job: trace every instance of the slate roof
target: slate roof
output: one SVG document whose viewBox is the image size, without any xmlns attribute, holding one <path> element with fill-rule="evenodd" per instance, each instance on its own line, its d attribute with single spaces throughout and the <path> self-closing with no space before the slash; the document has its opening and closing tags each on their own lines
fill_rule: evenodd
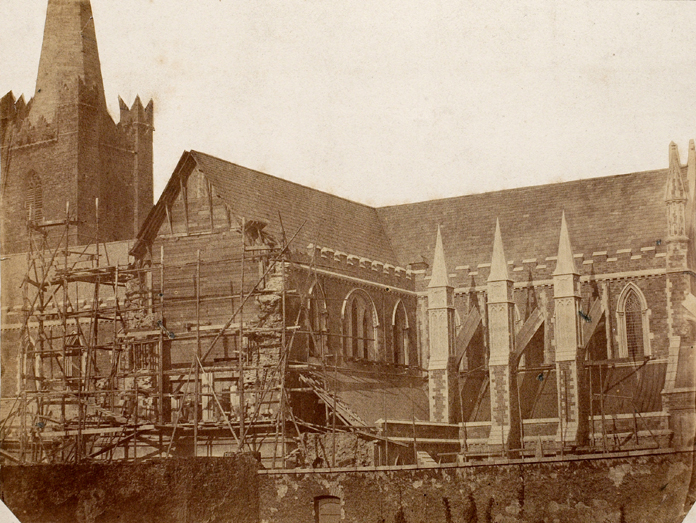
<svg viewBox="0 0 696 523">
<path fill-rule="evenodd" d="M 664 196 L 668 173 L 666 169 L 529 187 L 377 208 L 371 207 L 234 164 L 197 151 L 184 153 L 157 205 L 153 208 L 138 237 L 153 240 L 165 216 L 162 202 L 178 195 L 178 177 L 197 168 L 207 177 L 234 214 L 268 223 L 266 230 L 280 239 L 279 212 L 288 238 L 307 220 L 306 225 L 293 244 L 293 250 L 304 250 L 309 243 L 404 267 L 411 263 L 425 261 L 432 266 L 438 224 L 441 226 L 447 267 L 452 273 L 457 266 L 468 265 L 474 271 L 479 264 L 490 264 L 496 220 L 499 219 L 506 258 L 520 264 L 523 260 L 536 258 L 539 263 L 545 263 L 545 258 L 557 255 L 562 213 L 565 213 L 574 254 L 589 256 L 598 251 L 614 253 L 619 249 L 638 249 L 655 245 L 667 235 Z"/>
<path fill-rule="evenodd" d="M 397 261 L 376 209 L 327 193 L 240 166 L 197 151 L 191 151 L 184 154 L 158 203 L 148 217 L 138 237 L 152 240 L 165 216 L 161 208 L 163 200 L 171 199 L 178 194 L 178 176 L 186 174 L 195 168 L 205 175 L 235 216 L 267 222 L 266 230 L 277 239 L 281 238 L 280 214 L 288 240 L 306 220 L 306 224 L 293 243 L 291 250 L 304 250 L 309 243 L 395 265 Z"/>
<path fill-rule="evenodd" d="M 456 266 L 469 265 L 473 271 L 478 265 L 491 262 L 496 218 L 500 219 L 505 256 L 519 264 L 525 259 L 537 258 L 539 264 L 547 257 L 557 255 L 562 213 L 565 212 L 574 253 L 591 256 L 593 252 L 653 246 L 667 235 L 664 196 L 668 170 L 658 170 L 477 194 L 381 208 L 377 209 L 401 266 L 424 260 L 432 264 L 438 225 L 441 225 L 447 266 L 452 273 Z"/>
</svg>

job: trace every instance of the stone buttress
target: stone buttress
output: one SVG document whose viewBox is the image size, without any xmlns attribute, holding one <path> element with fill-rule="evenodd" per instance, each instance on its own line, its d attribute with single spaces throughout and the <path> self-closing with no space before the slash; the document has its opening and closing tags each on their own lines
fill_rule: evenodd
<svg viewBox="0 0 696 523">
<path fill-rule="evenodd" d="M 491 415 L 491 426 L 488 444 L 491 450 L 515 450 L 520 448 L 520 422 L 516 376 L 516 371 L 513 364 L 515 360 L 514 308 L 513 293 L 513 282 L 509 276 L 503 246 L 499 222 L 497 222 L 495 234 L 490 274 L 487 282 L 488 302 L 488 318 L 490 347 L 489 368 Z"/>
<path fill-rule="evenodd" d="M 666 255 L 666 287 L 668 319 L 669 353 L 665 386 L 662 392 L 664 409 L 670 414 L 670 428 L 673 433 L 672 446 L 676 448 L 689 448 L 693 447 L 696 428 L 696 389 L 694 385 L 696 359 L 694 353 L 696 323 L 694 287 L 695 283 L 693 262 L 694 196 L 694 182 L 696 178 L 696 158 L 692 141 L 690 145 L 686 185 L 682 172 L 677 145 L 672 142 L 669 149 L 669 170 L 665 193 L 665 201 L 667 218 Z"/>
<path fill-rule="evenodd" d="M 574 446 L 587 444 L 588 427 L 586 391 L 581 350 L 582 345 L 581 332 L 579 274 L 575 265 L 568 229 L 564 213 L 562 218 L 556 269 L 553 274 L 555 337 L 555 358 L 559 423 L 556 436 L 557 443 L 564 446 Z"/>
<path fill-rule="evenodd" d="M 429 345 L 430 354 L 428 370 L 429 382 L 429 398 L 430 422 L 456 423 L 459 416 L 459 395 L 456 362 L 454 357 L 455 349 L 455 336 L 453 290 L 448 277 L 440 228 L 438 227 L 432 274 L 427 293 L 428 297 Z"/>
</svg>

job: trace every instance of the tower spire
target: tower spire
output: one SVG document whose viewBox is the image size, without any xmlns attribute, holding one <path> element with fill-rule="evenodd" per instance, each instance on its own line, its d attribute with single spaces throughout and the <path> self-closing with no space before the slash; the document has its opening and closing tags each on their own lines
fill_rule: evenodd
<svg viewBox="0 0 696 523">
<path fill-rule="evenodd" d="M 562 215 L 561 230 L 558 249 L 556 270 L 555 270 L 554 275 L 568 274 L 573 274 L 577 273 L 576 269 L 566 220 L 564 211 Z"/>
<path fill-rule="evenodd" d="M 93 90 L 94 101 L 98 108 L 106 110 L 106 104 L 94 23 L 90 0 L 48 0 L 45 28 L 34 99 L 30 116 L 35 123 L 41 115 L 48 121 L 53 121 L 63 91 L 77 102 L 78 90 L 81 81 L 87 89 Z"/>
<path fill-rule="evenodd" d="M 450 286 L 446 264 L 440 226 L 438 226 L 436 243 L 433 264 L 432 276 L 428 288 L 438 287 L 448 287 Z"/>
<path fill-rule="evenodd" d="M 504 252 L 501 232 L 498 218 L 496 221 L 496 227 L 494 240 L 493 253 L 489 278 L 488 279 L 489 282 L 494 281 L 504 281 L 509 280 L 509 277 L 507 267 L 507 263 Z"/>
</svg>

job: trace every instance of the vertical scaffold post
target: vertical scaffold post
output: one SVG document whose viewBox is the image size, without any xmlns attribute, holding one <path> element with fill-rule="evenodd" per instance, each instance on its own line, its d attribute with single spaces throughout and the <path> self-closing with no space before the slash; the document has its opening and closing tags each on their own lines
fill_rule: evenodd
<svg viewBox="0 0 696 523">
<path fill-rule="evenodd" d="M 196 344 L 194 386 L 194 406 L 193 410 L 194 414 L 194 456 L 198 455 L 198 427 L 199 419 L 198 415 L 200 398 L 200 367 L 198 364 L 198 360 L 201 356 L 200 321 L 200 248 L 196 256 L 196 271 L 195 282 L 196 304 Z"/>
<path fill-rule="evenodd" d="M 287 370 L 287 364 L 289 356 L 289 349 L 286 345 L 286 269 L 285 265 L 286 257 L 284 253 L 281 260 L 282 296 L 282 317 L 281 348 L 282 346 L 281 357 L 282 366 L 281 373 L 281 389 L 280 408 L 281 430 L 282 437 L 281 446 L 281 459 L 282 467 L 285 468 L 286 464 L 285 460 L 287 455 L 286 442 L 286 419 L 285 415 L 286 407 L 286 400 L 285 381 Z M 285 250 L 285 238 L 284 238 L 283 249 L 283 253 Z"/>
<path fill-rule="evenodd" d="M 69 202 L 66 202 L 65 221 L 66 223 L 65 228 L 64 272 L 62 280 L 63 296 L 63 301 L 61 306 L 62 326 L 62 335 L 63 333 L 62 346 L 63 380 L 63 393 L 61 396 L 61 419 L 63 426 L 63 431 L 67 432 L 66 396 L 69 390 L 68 377 L 68 369 L 72 370 L 72 362 L 68 362 L 66 346 L 68 338 L 67 333 L 68 286 L 67 277 L 69 249 L 69 234 L 70 206 Z M 61 450 L 62 459 L 65 458 L 64 450 Z"/>
<path fill-rule="evenodd" d="M 238 367 L 239 376 L 238 381 L 239 414 L 240 426 L 239 452 L 244 450 L 245 437 L 246 433 L 245 428 L 245 409 L 244 386 L 244 324 L 244 281 L 245 259 L 246 244 L 245 239 L 246 219 L 242 217 L 241 234 L 241 271 L 239 319 Z"/>
<path fill-rule="evenodd" d="M 159 397 L 158 401 L 159 419 L 160 424 L 164 424 L 164 336 L 165 321 L 164 274 L 164 244 L 160 248 L 160 287 L 159 291 L 160 305 L 160 326 L 158 364 L 158 389 Z"/>
</svg>

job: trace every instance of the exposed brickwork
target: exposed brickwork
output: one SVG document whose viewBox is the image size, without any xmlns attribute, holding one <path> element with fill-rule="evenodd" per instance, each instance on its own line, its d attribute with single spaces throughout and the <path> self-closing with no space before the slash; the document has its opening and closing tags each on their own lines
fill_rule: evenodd
<svg viewBox="0 0 696 523">
<path fill-rule="evenodd" d="M 577 423 L 577 416 L 575 396 L 576 383 L 573 374 L 573 362 L 569 361 L 557 362 L 558 376 L 557 380 L 560 400 L 561 412 L 561 417 L 564 422 L 573 423 Z"/>
<path fill-rule="evenodd" d="M 281 290 L 286 287 L 285 315 L 288 328 L 300 325 L 302 329 L 289 335 L 291 362 L 331 365 L 324 378 L 326 386 L 337 391 L 359 417 L 369 424 L 393 414 L 428 419 L 427 397 L 422 391 L 422 379 L 415 369 L 419 362 L 413 281 L 394 267 L 377 267 L 350 263 L 339 254 L 295 241 L 285 254 L 287 264 L 278 264 L 259 286 L 267 292 L 246 302 L 243 313 L 250 363 L 262 365 L 256 376 L 251 370 L 244 374 L 248 385 L 268 378 L 262 374 L 276 367 L 280 358 L 282 314 Z M 168 345 L 169 365 L 185 368 L 195 350 L 195 311 L 197 251 L 201 260 L 201 295 L 205 297 L 200 312 L 203 327 L 224 325 L 239 304 L 238 294 L 242 280 L 240 218 L 236 197 L 229 189 L 230 180 L 209 176 L 192 161 L 178 171 L 153 212 L 163 211 L 162 218 L 149 222 L 151 230 L 144 234 L 134 250 L 139 264 L 158 263 L 163 249 L 164 269 L 153 271 L 153 291 L 164 298 L 166 327 L 177 336 Z M 246 246 L 266 251 L 246 252 L 244 270 L 244 293 L 250 292 L 272 259 L 278 256 L 282 238 L 272 227 L 254 222 L 247 232 Z M 374 349 L 367 357 L 353 351 L 349 330 L 351 320 L 346 301 L 354 292 L 365 298 L 375 328 L 366 334 Z M 223 365 L 236 360 L 239 343 L 238 318 L 209 355 L 207 361 L 216 361 Z M 300 395 L 290 398 L 295 413 L 312 422 L 325 423 L 325 407 L 316 405 L 316 395 Z M 386 403 L 383 395 L 370 389 L 377 385 L 395 390 Z M 302 387 L 296 375 L 288 373 L 286 384 L 292 388 Z M 255 328 L 278 329 L 265 335 L 252 332 Z M 396 323 L 397 312 L 404 313 L 401 324 Z M 161 271 L 164 275 L 164 284 L 160 293 Z M 217 378 L 225 391 L 224 377 Z M 307 309 L 311 295 L 312 314 Z M 204 347 L 211 342 L 206 337 Z"/>
<path fill-rule="evenodd" d="M 495 401 L 491 404 L 496 406 L 491 411 L 492 420 L 496 426 L 509 425 L 509 410 L 507 374 L 507 367 L 503 366 L 491 366 L 489 370 L 491 382 L 491 390 L 495 392 Z"/>
<path fill-rule="evenodd" d="M 135 249 L 142 260 L 149 258 L 149 251 L 157 262 L 161 245 L 165 246 L 165 255 L 174 265 L 194 261 L 196 250 L 200 249 L 203 261 L 223 260 L 204 281 L 203 294 L 223 294 L 230 290 L 230 282 L 240 281 L 239 262 L 228 261 L 241 255 L 241 245 L 238 231 L 240 206 L 250 204 L 239 200 L 240 196 L 231 190 L 237 176 L 253 176 L 261 180 L 268 175 L 247 171 L 231 164 L 196 153 L 197 161 L 186 164 L 173 178 L 153 214 L 154 218 Z M 356 289 L 368 296 L 376 317 L 376 357 L 373 362 L 395 363 L 393 322 L 396 307 L 402 304 L 406 313 L 405 345 L 408 349 L 408 361 L 411 366 L 419 365 L 416 320 L 416 297 L 412 294 L 413 282 L 405 273 L 397 273 L 393 267 L 379 270 L 349 262 L 335 252 L 324 252 L 312 245 L 310 249 L 300 238 L 295 238 L 289 249 L 288 258 L 294 262 L 288 268 L 288 283 L 300 298 L 309 296 L 310 289 L 316 291 L 325 312 L 322 319 L 329 334 L 324 340 L 326 353 L 339 354 L 339 361 L 345 365 L 360 364 L 361 356 L 352 354 L 346 349 L 344 300 Z M 165 284 L 173 298 L 192 296 L 192 265 L 182 269 L 172 269 L 175 280 Z M 269 241 L 279 246 L 282 235 L 274 222 L 262 229 Z M 251 289 L 259 274 L 258 262 L 245 270 L 245 288 Z M 245 218 L 250 219 L 263 210 L 263 218 L 276 220 L 283 201 L 273 211 L 259 207 Z M 294 297 L 287 303 L 289 323 L 294 323 L 299 304 Z M 207 321 L 223 323 L 230 310 L 210 311 L 213 316 Z M 297 215 L 281 213 L 285 227 L 290 228 Z M 310 354 L 297 352 L 294 357 L 306 360 Z M 186 206 L 180 188 L 186 187 Z M 213 195 L 208 199 L 208 182 Z M 181 322 L 187 312 L 183 305 Z M 213 215 L 211 230 L 210 201 Z"/>
<path fill-rule="evenodd" d="M 447 412 L 446 410 L 447 402 L 446 389 L 447 391 L 446 369 L 434 369 L 429 371 L 429 375 L 430 419 L 433 421 L 447 421 Z"/>
</svg>

